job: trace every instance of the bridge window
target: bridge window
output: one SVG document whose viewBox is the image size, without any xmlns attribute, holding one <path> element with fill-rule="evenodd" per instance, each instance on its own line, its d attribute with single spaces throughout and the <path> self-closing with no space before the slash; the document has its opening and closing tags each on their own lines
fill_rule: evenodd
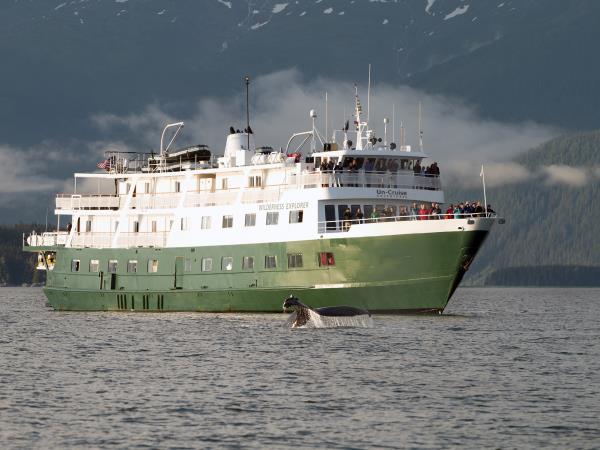
<svg viewBox="0 0 600 450">
<path fill-rule="evenodd" d="M 288 267 L 291 268 L 299 268 L 303 267 L 303 263 L 302 254 L 288 254 Z"/>
<path fill-rule="evenodd" d="M 212 258 L 202 258 L 201 264 L 201 268 L 202 272 L 208 272 L 212 271 L 213 265 L 213 263 Z"/>
<path fill-rule="evenodd" d="M 242 270 L 253 270 L 254 266 L 254 257 L 252 256 L 245 256 L 244 258 L 243 256 L 242 266 Z"/>
<path fill-rule="evenodd" d="M 289 223 L 301 223 L 303 220 L 303 210 L 291 210 L 289 213 Z"/>
<path fill-rule="evenodd" d="M 271 269 L 276 268 L 277 264 L 276 257 L 275 255 L 269 255 L 265 256 L 265 269 Z"/>
<path fill-rule="evenodd" d="M 232 271 L 233 267 L 233 257 L 228 257 L 230 256 L 226 257 L 222 257 L 222 259 L 221 270 L 228 271 Z"/>
<path fill-rule="evenodd" d="M 118 260 L 109 260 L 108 263 L 108 273 L 117 273 Z"/>
<path fill-rule="evenodd" d="M 267 212 L 266 215 L 266 225 L 276 225 L 278 224 L 279 212 Z"/>
<path fill-rule="evenodd" d="M 334 266 L 335 264 L 334 254 L 330 252 L 322 252 L 320 253 L 319 254 L 319 266 L 323 267 L 326 266 Z"/>
<path fill-rule="evenodd" d="M 201 219 L 201 229 L 210 229 L 211 227 L 211 217 L 209 216 L 203 216 Z"/>
<path fill-rule="evenodd" d="M 91 259 L 89 265 L 89 271 L 92 272 L 98 272 L 99 270 L 99 260 L 93 259 Z"/>
<path fill-rule="evenodd" d="M 158 271 L 158 267 L 159 261 L 156 259 L 149 259 L 148 262 L 148 272 L 151 273 L 155 273 Z"/>
<path fill-rule="evenodd" d="M 256 214 L 254 213 L 247 213 L 249 214 L 245 214 L 245 226 L 248 227 L 252 227 L 256 225 Z"/>
<path fill-rule="evenodd" d="M 127 272 L 130 273 L 136 273 L 137 271 L 137 267 L 138 261 L 136 260 L 129 260 L 127 264 Z"/>
<path fill-rule="evenodd" d="M 232 228 L 233 226 L 233 216 L 229 215 L 225 215 L 222 219 L 222 228 Z"/>
<path fill-rule="evenodd" d="M 74 272 L 78 272 L 80 269 L 80 260 L 74 259 L 72 261 L 71 267 L 71 271 Z"/>
</svg>

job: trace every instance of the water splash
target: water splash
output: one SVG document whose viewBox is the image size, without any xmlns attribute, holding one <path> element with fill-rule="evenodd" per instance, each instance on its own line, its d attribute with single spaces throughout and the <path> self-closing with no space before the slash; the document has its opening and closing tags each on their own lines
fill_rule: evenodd
<svg viewBox="0 0 600 450">
<path fill-rule="evenodd" d="M 310 318 L 306 324 L 295 328 L 328 328 L 347 327 L 370 328 L 374 327 L 373 318 L 368 314 L 353 316 L 321 316 L 316 311 L 308 310 Z M 296 319 L 298 313 L 294 312 L 290 316 L 286 322 L 286 324 L 292 326 Z"/>
</svg>

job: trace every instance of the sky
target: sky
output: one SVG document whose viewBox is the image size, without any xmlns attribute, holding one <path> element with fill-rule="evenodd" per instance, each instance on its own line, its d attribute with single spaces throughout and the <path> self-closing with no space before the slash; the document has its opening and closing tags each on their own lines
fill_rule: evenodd
<svg viewBox="0 0 600 450">
<path fill-rule="evenodd" d="M 553 165 L 531 172 L 511 160 L 514 156 L 561 134 L 562 130 L 536 123 L 505 123 L 482 119 L 477 110 L 459 99 L 427 94 L 408 87 L 379 84 L 374 82 L 368 103 L 366 83 L 358 86 L 364 114 L 370 102 L 370 124 L 378 136 L 383 138 L 383 118 L 389 118 L 388 140 L 398 142 L 401 122 L 405 126 L 407 144 L 418 147 L 418 103 L 422 104 L 423 139 L 425 152 L 430 156 L 429 162 L 437 161 L 441 169 L 442 181 L 447 186 L 471 188 L 479 185 L 481 164 L 485 166 L 486 182 L 490 187 L 519 182 L 535 176 L 546 184 L 563 184 L 575 187 L 582 186 L 591 178 L 600 178 L 600 168 L 577 168 Z M 46 141 L 27 148 L 17 148 L 0 143 L 0 203 L 1 221 L 5 223 L 36 221 L 43 222 L 48 208 L 52 211 L 55 193 L 72 191 L 72 172 L 97 171 L 96 166 L 106 150 L 136 151 L 145 152 L 158 149 L 162 128 L 166 123 L 183 120 L 187 124 L 175 145 L 208 144 L 214 153 L 222 154 L 229 126 L 243 129 L 245 122 L 245 94 L 241 92 L 235 97 L 207 97 L 189 100 L 192 104 L 188 117 L 172 117 L 161 104 L 149 103 L 140 110 L 121 115 L 103 111 L 90 115 L 89 120 L 105 138 L 100 140 L 74 140 L 65 135 L 62 140 Z M 292 133 L 311 129 L 309 110 L 317 110 L 317 128 L 325 135 L 325 92 L 328 98 L 327 112 L 329 136 L 333 127 L 341 128 L 346 119 L 353 120 L 351 116 L 354 106 L 354 84 L 327 78 L 305 81 L 297 69 L 287 69 L 253 79 L 250 89 L 251 122 L 257 145 L 269 145 L 276 149 L 284 147 Z M 391 123 L 395 109 L 395 126 Z"/>
</svg>

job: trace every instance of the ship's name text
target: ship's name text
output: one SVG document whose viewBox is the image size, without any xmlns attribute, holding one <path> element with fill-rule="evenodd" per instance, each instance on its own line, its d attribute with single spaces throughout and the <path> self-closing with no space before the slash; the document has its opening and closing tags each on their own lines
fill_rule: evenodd
<svg viewBox="0 0 600 450">
<path fill-rule="evenodd" d="M 395 189 L 377 189 L 377 190 L 376 194 L 378 198 L 395 198 L 406 199 L 407 197 L 407 193 L 408 192 Z"/>
<path fill-rule="evenodd" d="M 308 202 L 291 202 L 289 203 L 275 203 L 263 204 L 259 205 L 259 210 L 262 211 L 285 210 L 300 209 L 308 208 L 309 204 Z"/>
</svg>

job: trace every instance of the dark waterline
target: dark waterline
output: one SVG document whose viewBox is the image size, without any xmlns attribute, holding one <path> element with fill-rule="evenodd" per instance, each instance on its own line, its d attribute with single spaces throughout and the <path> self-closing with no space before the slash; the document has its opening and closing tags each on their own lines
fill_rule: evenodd
<svg viewBox="0 0 600 450">
<path fill-rule="evenodd" d="M 600 289 L 459 289 L 444 316 L 374 316 L 375 328 L 291 330 L 283 326 L 287 315 L 96 313 L 57 313 L 47 308 L 40 288 L 0 288 L 0 448 L 12 448 L 532 448 L 600 448 L 600 326 Z"/>
</svg>

